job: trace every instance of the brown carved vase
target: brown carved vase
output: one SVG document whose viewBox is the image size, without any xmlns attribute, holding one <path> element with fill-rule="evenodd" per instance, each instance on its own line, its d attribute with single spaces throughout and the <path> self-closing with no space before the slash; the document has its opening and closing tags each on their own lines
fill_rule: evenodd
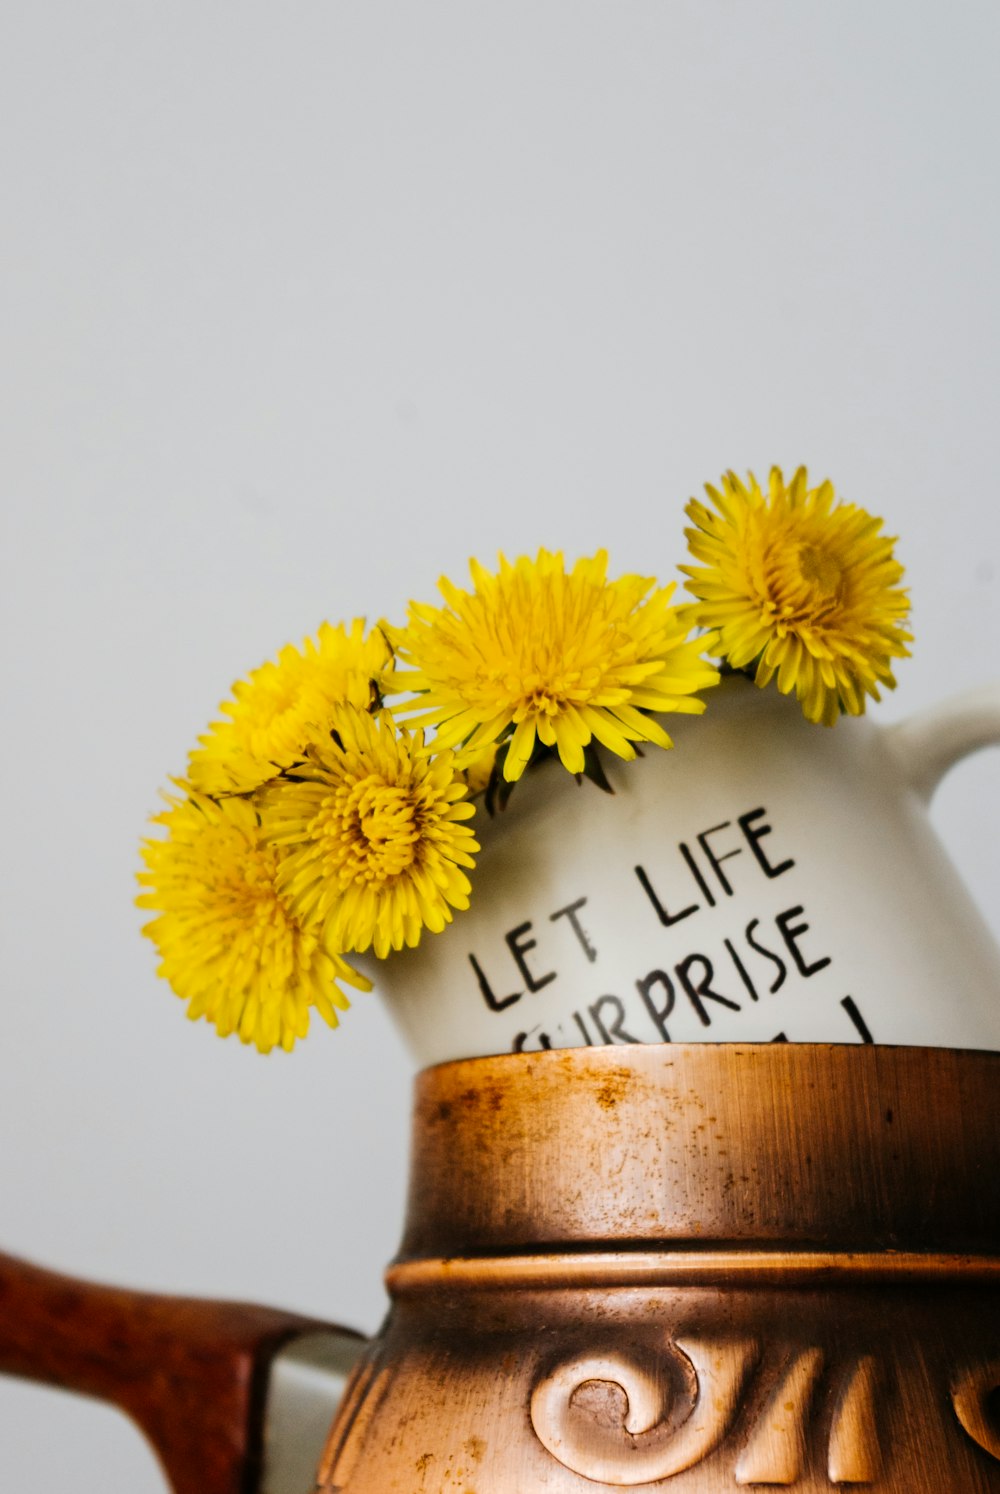
<svg viewBox="0 0 1000 1494">
<path fill-rule="evenodd" d="M 826 1490 L 839 1486 L 905 1494 L 1000 1490 L 1000 1055 L 935 1049 L 778 1044 L 581 1049 L 458 1061 L 425 1071 L 417 1080 L 410 1196 L 402 1250 L 388 1274 L 393 1310 L 356 1371 L 328 1441 L 317 1487 L 325 1494 L 578 1494 L 621 1488 L 707 1494 L 744 1487 Z"/>
</svg>

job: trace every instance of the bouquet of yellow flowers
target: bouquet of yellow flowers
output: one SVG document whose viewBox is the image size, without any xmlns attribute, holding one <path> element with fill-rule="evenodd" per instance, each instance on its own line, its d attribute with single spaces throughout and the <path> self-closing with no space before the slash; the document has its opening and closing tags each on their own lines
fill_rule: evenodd
<svg viewBox="0 0 1000 1494">
<path fill-rule="evenodd" d="M 687 507 L 692 565 L 682 567 L 693 601 L 674 602 L 675 585 L 632 574 L 609 580 L 605 551 L 566 567 L 562 554 L 543 550 L 490 571 L 471 561 L 471 590 L 440 580 L 441 605 L 412 602 L 405 627 L 325 624 L 299 648 L 292 645 L 236 683 L 154 821 L 166 832 L 143 842 L 140 905 L 157 915 L 143 929 L 160 954 L 159 972 L 187 1004 L 187 1014 L 266 1052 L 305 1036 L 313 1009 L 332 1027 L 349 1003 L 342 987 L 371 988 L 349 956 L 371 949 L 378 958 L 441 931 L 469 902 L 478 843 L 471 825 L 480 799 L 489 814 L 499 809 L 532 762 L 555 756 L 570 773 L 607 787 L 598 747 L 629 761 L 645 745 L 671 747 L 663 716 L 701 713 L 721 671 L 749 671 L 758 684 L 796 695 L 808 720 L 829 725 L 894 685 L 892 660 L 906 655 L 908 600 L 883 522 L 856 506 L 837 503 L 829 481 L 811 489 L 802 467 L 787 484 L 777 468 L 765 488 L 730 474 Z"/>
</svg>

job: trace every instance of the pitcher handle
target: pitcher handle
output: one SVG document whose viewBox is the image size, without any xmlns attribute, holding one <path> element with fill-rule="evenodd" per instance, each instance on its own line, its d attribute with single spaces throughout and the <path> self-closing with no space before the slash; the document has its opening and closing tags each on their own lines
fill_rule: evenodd
<svg viewBox="0 0 1000 1494">
<path fill-rule="evenodd" d="M 0 1371 L 88 1395 L 116 1406 L 132 1419 L 153 1445 L 175 1494 L 252 1494 L 260 1488 L 264 1457 L 262 1427 L 267 1383 L 273 1362 L 287 1344 L 320 1333 L 363 1344 L 358 1335 L 288 1312 L 244 1304 L 155 1295 L 80 1281 L 0 1253 Z"/>
<path fill-rule="evenodd" d="M 925 799 L 929 800 L 943 776 L 956 762 L 986 746 L 1000 744 L 1000 683 L 992 683 L 948 699 L 901 722 L 884 729 L 884 741 L 909 784 Z"/>
</svg>

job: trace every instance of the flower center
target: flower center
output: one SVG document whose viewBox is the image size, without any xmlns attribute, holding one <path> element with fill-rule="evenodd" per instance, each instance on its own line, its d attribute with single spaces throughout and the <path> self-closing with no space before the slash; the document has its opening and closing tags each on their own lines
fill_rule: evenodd
<svg viewBox="0 0 1000 1494">
<path fill-rule="evenodd" d="M 830 596 L 838 590 L 842 577 L 842 570 L 835 558 L 827 551 L 813 544 L 806 543 L 800 547 L 798 555 L 799 569 L 804 580 L 825 596 Z"/>
<path fill-rule="evenodd" d="M 508 681 L 508 693 L 516 700 L 520 696 L 515 712 L 516 717 L 522 714 L 556 716 L 564 709 L 567 691 L 562 687 L 563 681 L 543 682 L 536 677 L 529 677 L 523 681 Z"/>
<path fill-rule="evenodd" d="M 780 537 L 765 557 L 760 594 L 763 616 L 768 626 L 776 627 L 779 636 L 785 636 L 785 632 L 825 626 L 839 607 L 844 583 L 844 571 L 836 556 L 827 548 L 810 540 L 786 535 Z"/>
<path fill-rule="evenodd" d="M 291 732 L 292 750 L 297 746 L 296 737 L 301 734 L 301 723 L 299 719 L 303 702 L 303 692 L 299 682 L 276 675 L 274 679 L 266 681 L 257 688 L 254 713 L 242 712 L 237 718 L 237 727 L 242 733 L 244 747 L 252 754 L 266 759 L 288 747 L 286 740 Z"/>
<path fill-rule="evenodd" d="M 240 860 L 227 867 L 227 874 L 216 876 L 215 883 L 219 901 L 233 917 L 246 921 L 270 913 L 278 902 L 275 890 L 276 857 L 273 852 L 261 849 L 251 849 L 244 844 L 240 848 Z"/>
<path fill-rule="evenodd" d="M 585 700 L 597 687 L 600 677 L 599 669 L 579 666 L 576 660 L 568 659 L 564 662 L 547 658 L 530 657 L 519 671 L 510 669 L 494 677 L 493 684 L 498 696 L 505 698 L 516 722 L 526 717 L 556 717 L 562 714 L 570 701 Z"/>
<path fill-rule="evenodd" d="M 286 907 L 276 886 L 277 856 L 271 849 L 250 846 L 242 835 L 237 837 L 207 836 L 204 849 L 209 856 L 204 873 L 202 907 L 209 910 L 222 940 L 213 957 L 233 961 L 249 959 L 253 965 L 266 954 L 273 967 L 285 972 L 294 956 L 296 941 L 302 931 Z"/>
<path fill-rule="evenodd" d="M 408 787 L 384 782 L 378 775 L 372 774 L 343 787 L 335 797 L 337 802 L 328 821 L 331 845 L 339 842 L 338 858 L 342 880 L 383 883 L 399 875 L 412 865 L 416 857 L 421 831 L 419 809 Z"/>
</svg>

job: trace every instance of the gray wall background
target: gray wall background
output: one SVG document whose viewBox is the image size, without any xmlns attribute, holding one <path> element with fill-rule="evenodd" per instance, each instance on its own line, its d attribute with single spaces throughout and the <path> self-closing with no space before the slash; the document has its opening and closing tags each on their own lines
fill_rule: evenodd
<svg viewBox="0 0 1000 1494">
<path fill-rule="evenodd" d="M 293 1057 L 262 1058 L 185 1021 L 139 934 L 133 880 L 144 819 L 232 680 L 326 618 L 394 614 L 468 559 L 558 545 L 577 555 L 608 543 L 614 567 L 669 573 L 682 556 L 682 502 L 725 468 L 801 462 L 889 520 L 912 584 L 917 645 L 884 721 L 999 673 L 996 418 L 998 387 L 997 6 L 987 3 L 730 0 L 287 3 L 8 2 L 0 14 L 2 623 L 3 687 L 2 1025 L 0 1029 L 0 1246 L 67 1270 L 144 1287 L 272 1301 L 374 1329 L 385 1306 L 379 1270 L 396 1245 L 402 1207 L 410 1065 L 374 999 L 359 998 L 338 1034 L 318 1028 Z M 0 1381 L 0 1487 L 81 1494 L 157 1494 L 164 1485 L 140 1437 L 113 1414 L 58 1394 Z M 998 754 L 982 754 L 943 787 L 936 811 L 943 835 L 999 931 Z"/>
</svg>

